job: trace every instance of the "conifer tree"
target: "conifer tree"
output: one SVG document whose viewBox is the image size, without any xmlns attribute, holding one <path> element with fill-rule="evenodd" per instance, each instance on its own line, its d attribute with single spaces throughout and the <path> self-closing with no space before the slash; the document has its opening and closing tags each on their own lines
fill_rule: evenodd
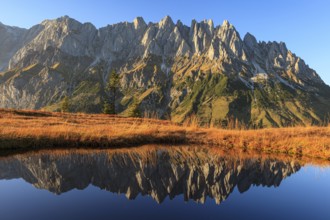
<svg viewBox="0 0 330 220">
<path fill-rule="evenodd" d="M 121 87 L 120 82 L 121 77 L 117 74 L 115 70 L 112 70 L 110 74 L 108 83 L 107 84 L 107 89 L 110 93 L 110 98 L 109 107 L 108 109 L 110 110 L 111 114 L 117 114 L 115 106 L 117 95 L 118 92 Z"/>
<path fill-rule="evenodd" d="M 141 112 L 139 108 L 139 104 L 140 104 L 138 99 L 136 97 L 135 99 L 134 97 L 133 102 L 130 106 L 128 112 L 128 116 L 131 117 L 141 117 Z"/>
<path fill-rule="evenodd" d="M 70 108 L 69 107 L 69 100 L 68 96 L 65 96 L 63 100 L 62 99 L 61 108 L 61 112 L 69 112 Z"/>
<path fill-rule="evenodd" d="M 112 105 L 109 104 L 109 102 L 105 101 L 103 107 L 103 113 L 106 114 L 114 114 L 114 110 Z"/>
</svg>

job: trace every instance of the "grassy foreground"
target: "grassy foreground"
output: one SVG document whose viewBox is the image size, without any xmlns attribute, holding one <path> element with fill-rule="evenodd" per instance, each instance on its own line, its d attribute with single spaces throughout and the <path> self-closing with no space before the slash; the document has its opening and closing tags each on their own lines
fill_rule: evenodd
<svg viewBox="0 0 330 220">
<path fill-rule="evenodd" d="M 182 126 L 167 121 L 151 119 L 128 118 L 116 117 L 110 115 L 94 114 L 82 114 L 56 113 L 37 111 L 28 111 L 8 110 L 0 109 L 0 150 L 24 149 L 59 148 L 112 148 L 136 146 L 147 144 L 183 144 L 206 145 L 215 146 L 225 150 L 234 149 L 240 149 L 244 151 L 252 150 L 260 152 L 271 153 L 279 153 L 325 159 L 330 160 L 330 127 L 303 127 L 281 128 L 273 128 L 257 130 L 228 130 L 212 128 L 200 128 L 194 123 Z"/>
</svg>

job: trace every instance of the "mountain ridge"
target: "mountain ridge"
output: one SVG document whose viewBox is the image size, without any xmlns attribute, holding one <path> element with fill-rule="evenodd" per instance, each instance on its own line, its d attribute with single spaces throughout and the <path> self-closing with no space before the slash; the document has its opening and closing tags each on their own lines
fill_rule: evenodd
<svg viewBox="0 0 330 220">
<path fill-rule="evenodd" d="M 115 69 L 122 76 L 120 94 L 116 106 L 124 116 L 132 106 L 133 99 L 138 100 L 138 105 L 142 112 L 154 112 L 160 117 L 166 117 L 178 122 L 182 122 L 196 114 L 202 124 L 214 124 L 227 126 L 230 120 L 237 120 L 244 124 L 268 126 L 285 126 L 295 124 L 320 124 L 328 119 L 330 105 L 329 88 L 314 70 L 309 67 L 304 61 L 289 50 L 284 42 L 258 42 L 252 34 L 248 33 L 242 39 L 235 27 L 226 20 L 220 25 L 214 26 L 213 20 L 192 21 L 190 27 L 185 25 L 179 20 L 175 23 L 168 15 L 157 23 L 146 23 L 142 17 L 137 17 L 131 22 L 122 22 L 97 29 L 92 23 L 82 23 L 67 16 L 52 20 L 47 20 L 24 31 L 15 39 L 6 29 L 0 29 L 0 48 L 5 56 L 0 59 L 0 70 L 7 70 L 0 74 L 0 91 L 3 95 L 0 101 L 0 107 L 58 110 L 60 101 L 67 95 L 71 96 L 72 111 L 100 112 L 104 101 L 109 98 L 105 86 L 111 69 Z M 9 51 L 5 45 L 18 45 Z"/>
</svg>

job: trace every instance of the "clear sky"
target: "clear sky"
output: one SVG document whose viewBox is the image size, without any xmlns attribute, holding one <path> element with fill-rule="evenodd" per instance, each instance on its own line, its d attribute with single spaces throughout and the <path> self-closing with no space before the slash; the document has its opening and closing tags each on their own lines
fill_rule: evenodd
<svg viewBox="0 0 330 220">
<path fill-rule="evenodd" d="M 97 28 L 122 21 L 131 21 L 138 16 L 142 16 L 146 22 L 152 21 L 154 22 L 158 21 L 166 15 L 170 15 L 174 21 L 180 19 L 183 23 L 190 25 L 192 19 L 199 21 L 205 19 L 213 19 L 215 24 L 220 24 L 226 19 L 232 22 L 243 38 L 246 32 L 252 33 L 258 40 L 267 41 L 281 41 L 286 42 L 288 48 L 299 56 L 302 57 L 309 66 L 316 70 L 326 83 L 330 85 L 330 72 L 328 66 L 330 62 L 330 0 L 324 0 L 212 0 L 56 0 L 52 1 L 42 0 L 1 0 L 0 17 L 0 22 L 5 24 L 28 28 L 46 19 L 51 19 L 66 15 L 82 22 L 92 22 Z"/>
</svg>

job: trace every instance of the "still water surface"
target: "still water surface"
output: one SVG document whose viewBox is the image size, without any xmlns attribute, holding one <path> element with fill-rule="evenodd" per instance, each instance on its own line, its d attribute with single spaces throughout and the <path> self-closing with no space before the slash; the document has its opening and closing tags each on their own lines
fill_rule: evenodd
<svg viewBox="0 0 330 220">
<path fill-rule="evenodd" d="M 174 148 L 169 150 L 154 148 L 145 148 L 130 150 L 108 150 L 88 151 L 84 150 L 58 151 L 43 151 L 10 156 L 0 158 L 0 219 L 321 219 L 330 220 L 330 169 L 326 166 L 308 165 L 296 159 L 283 159 L 269 158 L 258 155 L 248 156 L 223 154 L 210 149 L 182 148 Z"/>
</svg>

